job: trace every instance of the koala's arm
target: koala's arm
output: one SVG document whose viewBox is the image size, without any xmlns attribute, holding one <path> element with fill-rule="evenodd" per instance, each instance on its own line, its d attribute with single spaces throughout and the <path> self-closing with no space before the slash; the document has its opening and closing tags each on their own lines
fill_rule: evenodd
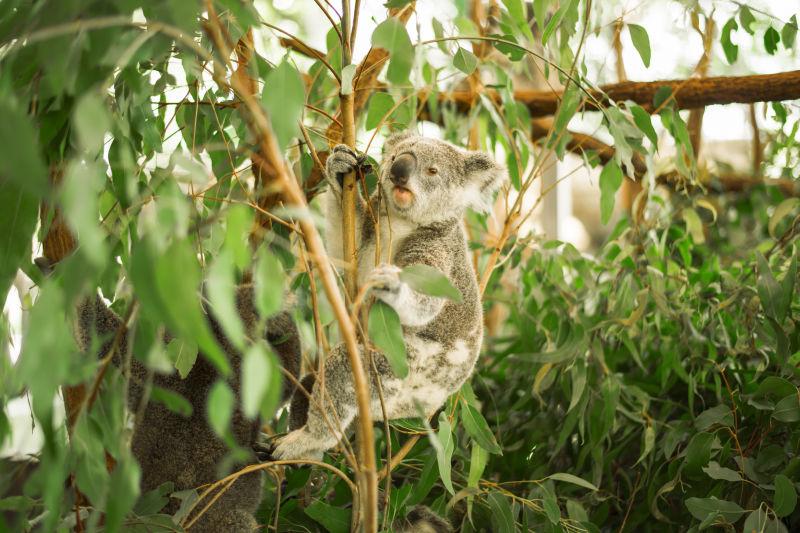
<svg viewBox="0 0 800 533">
<path fill-rule="evenodd" d="M 325 215 L 327 223 L 326 230 L 326 248 L 331 258 L 343 260 L 342 211 L 342 189 L 344 176 L 357 168 L 361 161 L 360 157 L 351 149 L 345 145 L 340 144 L 333 148 L 326 162 L 325 176 L 330 188 L 325 195 Z M 356 236 L 361 235 L 365 210 L 364 200 L 357 189 L 356 214 Z"/>
<path fill-rule="evenodd" d="M 127 328 L 123 321 L 113 310 L 108 307 L 98 294 L 93 297 L 86 297 L 80 300 L 76 308 L 76 329 L 75 334 L 78 346 L 84 353 L 96 348 L 98 358 L 107 357 L 112 350 L 111 357 L 111 363 L 120 369 L 128 348 L 128 333 Z M 131 357 L 130 377 L 128 391 L 128 403 L 131 409 L 136 409 L 142 397 L 147 370 L 135 357 Z"/>
<path fill-rule="evenodd" d="M 417 264 L 421 264 L 435 268 L 449 278 L 452 267 L 452 260 L 444 247 L 440 247 L 430 242 L 423 245 L 424 238 L 419 243 L 406 246 L 398 252 L 395 257 L 396 265 L 383 264 L 378 267 L 371 273 L 369 282 L 374 284 L 373 292 L 377 298 L 392 306 L 398 314 L 402 325 L 418 327 L 425 326 L 435 318 L 442 311 L 447 299 L 432 296 L 418 292 L 400 279 L 399 274 L 402 268 Z"/>
</svg>

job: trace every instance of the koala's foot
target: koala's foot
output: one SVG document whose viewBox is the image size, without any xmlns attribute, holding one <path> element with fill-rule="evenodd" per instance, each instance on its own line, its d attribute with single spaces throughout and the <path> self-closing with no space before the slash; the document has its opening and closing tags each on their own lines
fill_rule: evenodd
<svg viewBox="0 0 800 533">
<path fill-rule="evenodd" d="M 304 427 L 300 429 L 292 431 L 284 436 L 278 438 L 273 441 L 274 447 L 271 452 L 271 456 L 272 460 L 307 460 L 318 461 L 323 458 L 324 450 L 327 449 L 324 445 L 324 439 L 313 435 Z"/>
</svg>

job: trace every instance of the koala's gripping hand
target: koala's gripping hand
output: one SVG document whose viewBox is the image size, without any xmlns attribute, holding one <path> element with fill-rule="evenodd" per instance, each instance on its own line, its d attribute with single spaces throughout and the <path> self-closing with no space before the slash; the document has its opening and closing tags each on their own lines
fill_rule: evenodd
<svg viewBox="0 0 800 533">
<path fill-rule="evenodd" d="M 353 171 L 364 163 L 366 159 L 366 155 L 359 155 L 345 144 L 340 144 L 334 147 L 326 162 L 326 178 L 331 187 L 338 193 L 341 191 L 345 174 L 347 174 Z"/>
<path fill-rule="evenodd" d="M 425 325 L 435 318 L 445 305 L 445 299 L 426 295 L 415 291 L 411 286 L 400 279 L 401 268 L 395 265 L 384 263 L 375 268 L 369 275 L 367 282 L 376 298 L 391 306 L 397 313 L 402 325 L 419 327 Z"/>
<path fill-rule="evenodd" d="M 399 276 L 401 269 L 395 265 L 384 263 L 373 269 L 368 278 L 367 283 L 370 287 L 375 297 L 394 307 L 398 304 L 401 296 L 401 289 L 405 284 L 401 281 Z"/>
</svg>

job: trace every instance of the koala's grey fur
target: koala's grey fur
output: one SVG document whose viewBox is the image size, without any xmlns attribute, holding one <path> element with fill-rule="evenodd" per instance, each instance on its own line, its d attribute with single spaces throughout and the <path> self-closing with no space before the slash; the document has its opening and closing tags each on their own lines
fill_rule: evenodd
<svg viewBox="0 0 800 533">
<path fill-rule="evenodd" d="M 357 209 L 359 284 L 372 284 L 374 296 L 392 306 L 400 317 L 407 350 L 409 374 L 402 380 L 393 373 L 385 357 L 379 353 L 372 354 L 377 373 L 362 352 L 362 359 L 371 376 L 372 414 L 374 421 L 383 418 L 377 389 L 377 379 L 380 378 L 388 417 L 392 419 L 433 414 L 470 376 L 479 353 L 483 335 L 482 310 L 476 277 L 470 259 L 462 220 L 467 207 L 483 208 L 489 206 L 494 192 L 504 178 L 506 171 L 486 154 L 462 150 L 449 143 L 402 132 L 386 141 L 377 190 L 368 201 L 360 199 Z M 293 406 L 308 407 L 308 415 L 293 417 L 295 430 L 276 441 L 273 457 L 281 459 L 319 458 L 325 450 L 335 446 L 357 412 L 349 361 L 343 344 L 332 349 L 325 363 L 324 395 L 318 386 L 312 387 L 310 404 L 295 400 Z M 341 144 L 334 149 L 327 161 L 327 178 L 329 183 L 327 248 L 330 254 L 341 259 L 341 177 L 358 165 L 357 155 Z M 462 294 L 463 300 L 459 303 L 418 293 L 399 279 L 400 268 L 416 264 L 428 265 L 441 271 Z M 393 198 L 392 164 L 401 157 L 413 158 L 415 165 L 403 187 L 413 194 L 411 204 L 404 205 Z M 377 240 L 380 244 L 380 260 L 375 262 Z M 369 208 L 380 220 L 376 229 Z"/>
<path fill-rule="evenodd" d="M 141 489 L 143 493 L 154 489 L 166 482 L 173 482 L 176 491 L 200 487 L 220 478 L 219 466 L 229 450 L 208 425 L 206 403 L 210 386 L 221 377 L 201 353 L 186 378 L 182 379 L 175 373 L 170 375 L 154 374 L 153 384 L 180 394 L 190 402 L 193 412 L 188 419 L 155 402 L 148 402 L 141 419 L 137 420 L 132 440 L 132 452 L 142 468 Z M 192 527 L 193 532 L 251 532 L 258 527 L 253 515 L 262 499 L 262 473 L 258 472 L 240 477 Z M 295 376 L 299 374 L 301 352 L 298 332 L 290 314 L 283 312 L 269 318 L 264 331 L 255 331 L 260 322 L 253 300 L 253 287 L 244 285 L 237 289 L 236 298 L 237 310 L 250 338 L 264 338 L 270 343 L 285 369 Z M 99 297 L 84 300 L 78 305 L 77 328 L 79 345 L 85 350 L 92 348 L 94 338 L 100 343 L 99 355 L 104 356 L 111 349 L 116 332 L 122 328 L 123 335 L 112 361 L 118 366 L 128 347 L 127 333 L 121 320 Z M 227 355 L 233 371 L 228 381 L 237 398 L 237 405 L 232 418 L 232 433 L 239 445 L 249 451 L 256 442 L 261 421 L 247 419 L 239 408 L 241 354 L 224 335 L 218 322 L 211 313 L 206 313 L 207 320 L 217 340 Z M 143 385 L 147 379 L 147 370 L 134 356 L 132 360 L 128 407 L 135 413 L 143 396 Z M 175 513 L 179 502 L 174 499 L 163 512 Z M 283 394 L 285 400 L 291 392 L 292 387 L 285 384 Z M 248 465 L 257 463 L 255 456 Z M 171 340 L 168 333 L 164 341 Z"/>
</svg>

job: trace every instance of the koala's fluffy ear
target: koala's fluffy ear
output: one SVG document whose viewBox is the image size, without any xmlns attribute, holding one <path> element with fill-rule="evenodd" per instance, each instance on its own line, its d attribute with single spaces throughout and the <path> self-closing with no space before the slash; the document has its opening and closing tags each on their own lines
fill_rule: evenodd
<svg viewBox="0 0 800 533">
<path fill-rule="evenodd" d="M 473 187 L 474 194 L 468 199 L 468 205 L 474 209 L 485 212 L 491 209 L 492 202 L 494 193 L 507 178 L 507 172 L 504 166 L 499 164 L 490 156 L 482 152 L 466 152 L 465 171 L 468 178 Z"/>
<path fill-rule="evenodd" d="M 395 148 L 397 144 L 416 135 L 416 134 L 410 131 L 402 131 L 393 134 L 387 138 L 384 142 L 383 148 L 382 150 L 383 154 L 389 153 Z"/>
</svg>

